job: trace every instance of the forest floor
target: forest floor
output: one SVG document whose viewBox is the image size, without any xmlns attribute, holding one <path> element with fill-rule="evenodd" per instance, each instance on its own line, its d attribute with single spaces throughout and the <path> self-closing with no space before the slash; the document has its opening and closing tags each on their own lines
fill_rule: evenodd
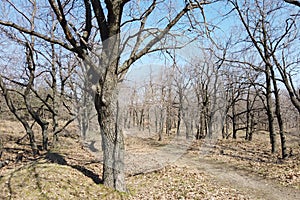
<svg viewBox="0 0 300 200">
<path fill-rule="evenodd" d="M 41 155 L 35 157 L 31 156 L 27 139 L 23 140 L 19 145 L 14 142 L 24 134 L 16 123 L 0 121 L 0 138 L 3 142 L 1 161 L 8 160 L 8 164 L 0 169 L 0 199 L 146 199 L 290 199 L 300 199 L 300 138 L 298 133 L 287 133 L 288 139 L 289 159 L 281 160 L 279 154 L 271 154 L 267 132 L 260 132 L 255 134 L 252 142 L 246 141 L 242 138 L 223 140 L 214 138 L 196 141 L 192 140 L 187 140 L 183 137 L 167 136 L 161 141 L 157 141 L 157 135 L 135 130 L 125 130 L 126 152 L 125 156 L 127 193 L 119 193 L 101 185 L 102 157 L 100 135 L 91 132 L 85 141 L 78 137 L 76 128 L 71 128 L 60 136 L 59 142 L 47 152 L 41 152 Z M 22 161 L 15 163 L 15 158 L 20 152 L 24 155 Z"/>
</svg>

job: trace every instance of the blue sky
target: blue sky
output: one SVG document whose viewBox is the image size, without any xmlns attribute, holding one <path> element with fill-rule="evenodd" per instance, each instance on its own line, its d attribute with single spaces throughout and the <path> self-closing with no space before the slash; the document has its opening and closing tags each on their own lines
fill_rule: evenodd
<svg viewBox="0 0 300 200">
<path fill-rule="evenodd" d="M 208 5 L 204 7 L 205 12 L 206 16 L 207 22 L 216 26 L 213 33 L 211 35 L 219 45 L 225 45 L 225 44 L 231 36 L 233 41 L 241 36 L 246 37 L 246 33 L 245 29 L 241 25 L 240 20 L 234 11 L 228 14 L 232 7 L 228 4 L 224 2 L 219 2 L 212 5 Z M 149 65 L 153 66 L 151 70 L 160 72 L 162 70 L 153 70 L 156 69 L 163 69 L 167 65 L 172 65 L 172 59 L 161 59 L 164 57 L 153 54 L 144 57 L 139 61 L 133 65 L 128 75 L 128 79 L 135 80 L 139 81 L 140 80 L 144 81 L 149 75 L 150 70 Z M 203 38 L 198 38 L 199 40 L 194 42 L 186 47 L 182 49 L 177 51 L 177 58 L 181 58 L 182 64 L 184 63 L 184 60 L 189 60 L 189 59 L 201 56 L 199 49 L 200 45 L 202 47 L 208 44 Z M 283 23 L 290 13 L 285 13 L 286 10 L 282 9 L 282 15 L 278 17 L 283 20 Z M 238 51 L 242 46 L 240 45 L 235 45 L 233 51 Z M 293 9 L 293 7 L 289 7 L 289 5 L 285 5 L 290 9 Z M 294 12 L 298 12 L 295 7 Z M 199 12 L 199 10 L 195 10 L 194 12 Z M 241 45 L 250 44 L 244 43 Z"/>
<path fill-rule="evenodd" d="M 160 51 L 159 53 L 155 53 L 144 56 L 142 59 L 133 64 L 127 76 L 127 79 L 139 82 L 149 78 L 149 74 L 151 70 L 153 74 L 157 73 L 161 73 L 165 67 L 170 67 L 173 63 L 173 61 L 166 53 L 164 57 Z M 220 3 L 209 6 L 205 6 L 205 13 L 209 24 L 213 24 L 219 26 L 215 29 L 214 38 L 217 34 L 220 38 L 224 39 L 228 34 L 231 30 L 232 25 L 238 22 L 233 18 L 229 17 L 224 20 L 220 17 L 221 13 L 219 12 L 225 12 L 224 7 L 220 10 L 221 3 Z M 183 65 L 195 58 L 200 56 L 201 52 L 198 48 L 208 41 L 203 38 L 199 37 L 194 41 L 180 50 L 176 50 L 176 58 L 178 63 Z M 199 9 L 194 9 L 193 13 L 196 17 L 201 18 L 198 20 L 203 22 L 201 14 Z M 189 39 L 183 35 L 176 38 L 182 43 L 184 43 Z M 180 35 L 180 33 L 172 30 L 170 33 Z M 236 21 L 233 23 L 234 19 Z M 169 51 L 172 52 L 172 50 Z"/>
</svg>

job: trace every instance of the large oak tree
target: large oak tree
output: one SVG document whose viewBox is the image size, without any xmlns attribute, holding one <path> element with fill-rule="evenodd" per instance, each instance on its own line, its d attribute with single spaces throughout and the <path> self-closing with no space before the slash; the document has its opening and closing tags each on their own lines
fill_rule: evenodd
<svg viewBox="0 0 300 200">
<path fill-rule="evenodd" d="M 118 103 L 118 84 L 125 76 L 132 64 L 145 55 L 156 51 L 160 51 L 164 49 L 178 47 L 167 40 L 171 29 L 175 27 L 184 16 L 187 23 L 193 23 L 193 28 L 200 25 L 198 21 L 191 21 L 197 17 L 191 17 L 192 12 L 196 7 L 203 11 L 202 6 L 209 3 L 206 1 L 184 1 L 175 3 L 171 1 L 145 1 L 141 2 L 137 1 L 121 0 L 83 0 L 79 1 L 73 0 L 55 0 L 41 1 L 29 0 L 21 3 L 17 1 L 5 1 L 4 7 L 8 7 L 14 11 L 1 14 L 0 24 L 8 29 L 20 32 L 24 34 L 32 35 L 55 45 L 59 45 L 67 50 L 75 53 L 79 58 L 83 60 L 88 69 L 87 72 L 91 83 L 90 87 L 94 89 L 94 102 L 98 115 L 98 120 L 101 132 L 103 152 L 104 152 L 103 174 L 102 176 L 104 184 L 120 191 L 126 191 L 124 177 L 124 137 L 118 125 L 119 120 Z M 26 18 L 29 14 L 27 8 L 36 3 L 39 14 L 37 17 L 36 27 L 33 31 L 26 24 L 22 24 L 22 18 Z M 56 16 L 56 21 L 59 26 L 51 27 L 47 14 Z M 177 26 L 182 35 L 187 29 L 184 24 Z M 42 12 L 49 11 L 46 15 Z M 127 56 L 123 57 L 125 51 Z M 136 27 L 136 31 L 131 30 Z M 56 33 L 51 35 L 51 31 Z M 177 37 L 172 34 L 172 38 Z"/>
</svg>

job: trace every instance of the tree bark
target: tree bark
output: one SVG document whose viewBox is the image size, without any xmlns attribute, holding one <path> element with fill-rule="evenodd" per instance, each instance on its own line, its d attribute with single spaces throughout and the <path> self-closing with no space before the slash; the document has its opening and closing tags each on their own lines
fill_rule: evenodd
<svg viewBox="0 0 300 200">
<path fill-rule="evenodd" d="M 237 119 L 236 115 L 235 106 L 235 102 L 233 102 L 232 107 L 232 132 L 233 130 L 232 135 L 233 139 L 237 139 L 237 130 L 236 126 L 237 122 L 236 117 Z"/>
<path fill-rule="evenodd" d="M 177 127 L 176 134 L 178 138 L 180 136 L 180 132 L 181 118 L 181 110 L 179 106 L 177 117 Z"/>
<path fill-rule="evenodd" d="M 185 128 L 186 135 L 185 133 L 186 139 L 188 139 L 190 138 L 191 127 L 190 122 L 191 124 L 191 119 L 189 117 L 189 112 L 187 107 L 185 110 L 184 108 L 183 116 L 182 114 L 184 120 Z"/>
<path fill-rule="evenodd" d="M 282 157 L 283 159 L 287 158 L 288 154 L 287 153 L 286 140 L 284 130 L 284 126 L 282 117 L 281 112 L 280 98 L 279 93 L 279 89 L 278 89 L 276 80 L 275 73 L 272 67 L 271 66 L 270 70 L 272 77 L 273 84 L 274 88 L 275 102 L 275 113 L 277 118 L 279 129 L 280 138 L 281 144 L 281 149 Z"/>
<path fill-rule="evenodd" d="M 249 141 L 252 141 L 255 124 L 254 115 L 252 112 L 250 115 L 250 130 L 248 138 Z"/>
<path fill-rule="evenodd" d="M 268 64 L 266 64 L 265 74 L 266 78 L 266 95 L 267 107 L 268 125 L 270 138 L 271 148 L 271 152 L 274 153 L 276 152 L 276 136 L 274 126 L 274 121 L 273 108 L 272 97 L 271 84 L 270 67 L 272 67 Z"/>
<path fill-rule="evenodd" d="M 107 82 L 104 86 L 101 92 L 98 91 L 95 96 L 95 107 L 97 111 L 98 117 L 98 121 L 100 126 L 100 130 L 102 138 L 102 147 L 104 159 L 103 168 L 103 172 L 102 176 L 104 185 L 114 188 L 119 191 L 125 192 L 126 190 L 125 182 L 124 161 L 124 137 L 122 132 L 119 128 L 119 111 L 118 100 L 117 77 L 112 76 L 107 78 Z"/>
<path fill-rule="evenodd" d="M 251 131 L 251 114 L 250 99 L 250 86 L 247 91 L 246 108 L 247 109 L 246 112 L 246 131 L 245 140 L 249 140 L 249 136 Z"/>
<path fill-rule="evenodd" d="M 144 131 L 144 108 L 142 108 L 140 112 L 139 123 L 138 121 L 139 127 L 139 131 L 142 131 L 140 130 Z"/>
<path fill-rule="evenodd" d="M 162 133 L 163 135 L 164 120 L 164 111 L 163 107 L 161 108 L 160 109 L 160 115 L 159 124 L 158 137 L 159 135 L 158 141 L 162 141 L 163 138 Z"/>
<path fill-rule="evenodd" d="M 171 112 L 171 105 L 172 103 L 171 100 L 172 102 L 171 97 L 171 87 L 169 84 L 168 88 L 168 92 L 167 96 L 168 94 L 167 101 L 166 116 L 166 135 L 168 135 L 169 137 L 170 133 L 170 132 L 172 128 Z"/>
<path fill-rule="evenodd" d="M 182 96 L 179 92 L 179 104 L 177 118 L 177 127 L 176 134 L 178 138 L 180 135 L 180 130 L 182 115 L 183 106 L 182 103 Z"/>
</svg>

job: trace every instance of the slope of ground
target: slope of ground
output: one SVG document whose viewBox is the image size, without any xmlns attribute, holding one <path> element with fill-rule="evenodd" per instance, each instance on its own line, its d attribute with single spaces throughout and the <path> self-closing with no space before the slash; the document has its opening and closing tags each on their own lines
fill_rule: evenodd
<svg viewBox="0 0 300 200">
<path fill-rule="evenodd" d="M 227 199 L 231 198 L 240 199 L 250 199 L 229 187 L 220 187 L 214 182 L 210 180 L 210 176 L 202 172 L 184 167 L 180 167 L 172 165 L 163 166 L 161 169 L 146 173 L 127 177 L 128 194 L 119 193 L 103 186 L 99 177 L 101 173 L 101 162 L 95 160 L 86 147 L 83 147 L 81 142 L 70 138 L 61 138 L 57 147 L 37 158 L 33 158 L 19 163 L 11 163 L 7 166 L 1 169 L 0 187 L 2 188 L 0 195 L 0 199 L 195 199 L 210 199 L 214 197 L 217 199 Z"/>
<path fill-rule="evenodd" d="M 254 141 L 250 143 L 240 139 L 236 140 L 216 140 L 188 141 L 183 138 L 167 137 L 162 142 L 156 141 L 156 136 L 132 130 L 126 133 L 126 167 L 128 194 L 115 192 L 101 185 L 102 161 L 101 142 L 98 135 L 90 135 L 87 141 L 82 141 L 77 137 L 71 134 L 60 137 L 59 143 L 48 152 L 44 152 L 38 157 L 31 156 L 25 139 L 21 145 L 14 142 L 23 134 L 16 129 L 16 125 L 6 123 L 6 125 L 1 126 L 1 139 L 4 146 L 2 160 L 8 160 L 10 164 L 0 169 L 0 199 L 142 199 L 296 199 L 300 199 L 299 187 L 300 169 L 299 148 L 295 148 L 287 161 L 280 160 L 277 155 L 270 155 L 266 134 L 255 135 Z M 15 158 L 19 151 L 24 152 L 24 159 L 16 164 Z M 299 145 L 299 137 L 295 136 L 289 145 Z"/>
</svg>

